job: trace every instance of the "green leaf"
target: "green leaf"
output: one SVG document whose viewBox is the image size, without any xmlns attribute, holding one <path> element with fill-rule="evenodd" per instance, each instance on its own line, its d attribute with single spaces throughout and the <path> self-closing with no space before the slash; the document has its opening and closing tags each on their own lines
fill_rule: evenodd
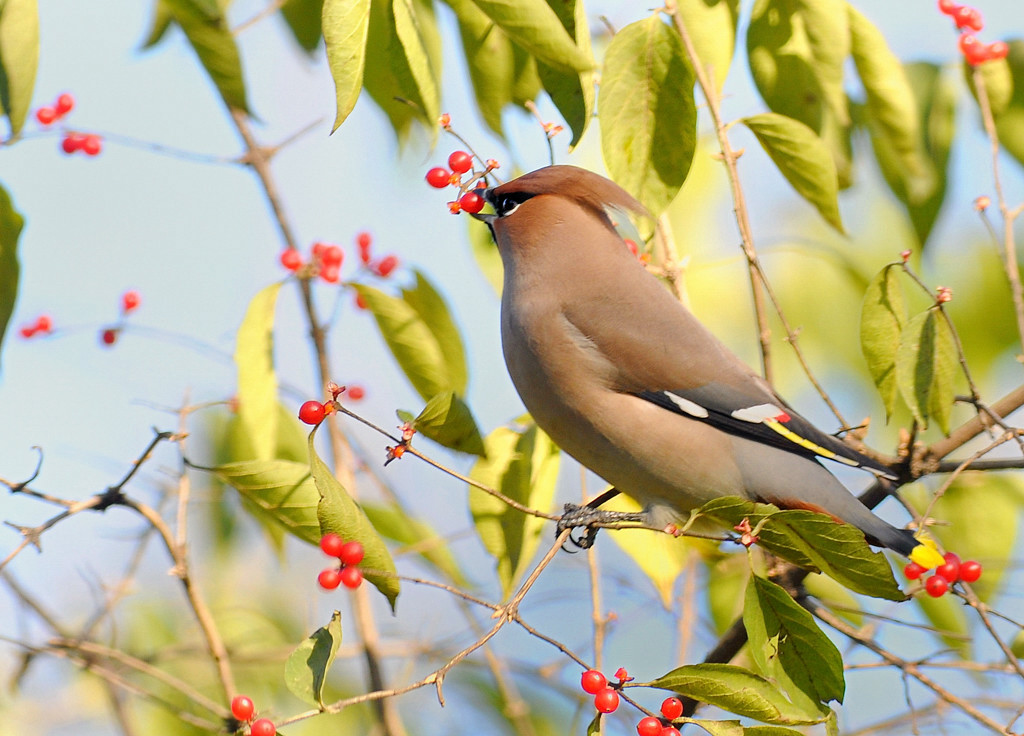
<svg viewBox="0 0 1024 736">
<path fill-rule="evenodd" d="M 987 94 L 990 108 L 994 116 L 1000 115 L 1010 103 L 1013 93 L 1014 83 L 1008 59 L 999 59 L 985 62 L 973 68 L 964 59 L 961 65 L 969 88 L 973 97 L 978 101 L 978 93 L 975 81 L 975 71 L 980 74 L 982 82 Z"/>
<path fill-rule="evenodd" d="M 487 457 L 476 462 L 470 473 L 471 478 L 529 507 L 547 511 L 553 502 L 560 458 L 558 447 L 534 424 L 520 431 L 502 427 L 497 429 L 485 439 Z M 529 566 L 538 546 L 540 535 L 545 525 L 544 519 L 522 513 L 478 489 L 470 487 L 469 504 L 478 534 L 486 550 L 496 559 L 498 576 L 506 596 Z"/>
<path fill-rule="evenodd" d="M 454 392 L 448 391 L 434 396 L 412 422 L 413 428 L 443 446 L 462 452 L 482 456 L 486 454 L 483 440 L 469 407 Z"/>
<path fill-rule="evenodd" d="M 896 358 L 896 379 L 901 394 L 916 420 L 923 426 L 927 426 L 929 419 L 934 419 L 943 433 L 949 434 L 949 419 L 954 399 L 953 385 L 957 362 L 956 352 L 952 334 L 947 323 L 937 309 L 931 308 L 912 318 L 903 326 Z"/>
<path fill-rule="evenodd" d="M 871 375 L 885 406 L 887 421 L 895 411 L 898 388 L 896 378 L 896 362 L 903 326 L 907 318 L 903 294 L 899 279 L 899 265 L 889 263 L 874 277 L 866 290 L 862 306 L 860 330 L 861 347 Z"/>
<path fill-rule="evenodd" d="M 760 504 L 736 497 L 723 497 L 709 502 L 695 512 L 700 516 L 708 516 L 722 526 L 731 528 L 747 517 L 753 527 L 758 527 L 763 520 L 767 520 L 758 532 L 758 545 L 804 568 L 825 573 L 853 591 L 875 597 L 897 601 L 906 599 L 897 585 L 888 562 L 882 553 L 871 550 L 861 531 L 848 524 L 836 522 L 831 516 L 805 510 L 780 510 L 769 504 Z"/>
<path fill-rule="evenodd" d="M 842 656 L 830 639 L 816 626 L 810 613 L 796 603 L 786 591 L 772 581 L 753 575 L 747 587 L 743 618 L 748 637 L 748 650 L 762 674 L 780 683 L 786 690 L 793 701 L 807 708 L 835 700 L 842 703 L 845 691 Z"/>
<path fill-rule="evenodd" d="M 735 720 L 725 721 L 721 721 L 690 719 L 684 719 L 682 723 L 691 723 L 698 726 L 705 731 L 713 736 L 744 736 L 745 732 L 740 722 Z"/>
<path fill-rule="evenodd" d="M 563 26 L 558 17 L 545 0 L 473 0 L 478 7 L 516 43 L 532 54 L 539 61 L 566 72 L 583 72 L 594 68 L 594 62 L 589 52 L 579 47 Z"/>
<path fill-rule="evenodd" d="M 5 112 L 8 118 L 12 136 L 17 135 L 23 126 L 30 108 L 38 64 L 39 52 L 39 18 L 37 0 L 3 0 L 0 4 L 0 112 Z"/>
<path fill-rule="evenodd" d="M 744 736 L 804 736 L 803 732 L 790 729 L 778 726 L 751 726 L 745 728 L 743 732 Z"/>
<path fill-rule="evenodd" d="M 786 179 L 805 200 L 814 206 L 826 221 L 839 231 L 844 232 L 838 206 L 838 179 L 834 161 L 828 149 L 815 132 L 801 122 L 776 113 L 766 113 L 740 119 L 750 129 Z"/>
<path fill-rule="evenodd" d="M 436 139 L 437 127 L 436 122 L 440 113 L 440 93 L 437 82 L 440 77 L 439 57 L 431 53 L 429 34 L 436 36 L 432 3 L 410 0 L 393 0 L 393 10 L 396 36 L 403 52 L 413 85 L 415 95 L 412 99 L 417 105 L 422 118 Z"/>
<path fill-rule="evenodd" d="M 678 192 L 690 168 L 696 146 L 696 112 L 693 95 L 694 75 L 687 62 L 679 36 L 661 20 L 660 14 L 654 14 L 647 19 L 630 24 L 614 36 L 606 52 L 602 75 L 599 115 L 604 160 L 613 179 L 638 199 L 656 217 L 666 209 Z"/>
<path fill-rule="evenodd" d="M 4 187 L 0 185 L 0 347 L 2 347 L 4 336 L 16 303 L 20 276 L 20 266 L 17 253 L 18 243 L 24 224 L 24 218 L 15 208 L 13 201 Z"/>
<path fill-rule="evenodd" d="M 322 17 L 325 0 L 286 0 L 281 7 L 281 14 L 297 43 L 308 53 L 314 52 L 318 46 L 322 35 Z"/>
<path fill-rule="evenodd" d="M 396 551 L 396 555 L 414 553 L 445 575 L 456 585 L 465 585 L 467 580 L 445 540 L 428 524 L 411 516 L 397 504 L 387 506 L 363 503 L 362 508 L 373 525 L 383 536 L 404 546 Z"/>
<path fill-rule="evenodd" d="M 285 684 L 291 692 L 306 703 L 323 708 L 323 689 L 328 671 L 334 660 L 342 638 L 341 616 L 339 611 L 334 611 L 328 624 L 318 629 L 300 644 L 286 660 L 285 669 Z"/>
<path fill-rule="evenodd" d="M 558 69 L 540 61 L 537 68 L 541 82 L 573 133 L 569 146 L 570 153 L 579 142 L 592 118 L 595 98 L 594 75 L 591 70 L 582 71 Z M 583 0 L 546 0 L 556 14 L 569 36 L 574 39 L 577 46 L 587 57 L 591 56 L 591 40 Z"/>
<path fill-rule="evenodd" d="M 741 667 L 727 664 L 698 664 L 682 666 L 644 685 L 672 691 L 733 713 L 771 724 L 793 725 L 819 723 L 827 716 L 820 710 L 807 711 L 788 701 L 774 685 L 767 680 Z"/>
<path fill-rule="evenodd" d="M 387 599 L 393 611 L 400 588 L 396 568 L 384 542 L 363 511 L 334 476 L 316 452 L 314 442 L 316 431 L 316 427 L 309 435 L 308 445 L 311 471 L 320 498 L 317 507 L 317 518 L 319 522 L 319 536 L 333 532 L 345 540 L 358 540 L 364 547 L 364 558 L 360 566 L 365 579 L 374 585 Z"/>
<path fill-rule="evenodd" d="M 145 50 L 154 47 L 162 40 L 173 23 L 173 18 L 168 6 L 168 0 L 156 0 L 153 7 L 153 18 L 150 24 L 150 30 L 142 44 L 141 49 Z"/>
<path fill-rule="evenodd" d="M 468 380 L 463 345 L 457 329 L 444 302 L 422 274 L 417 272 L 417 284 L 413 290 L 404 290 L 402 300 L 391 296 L 373 287 L 361 284 L 352 284 L 365 301 L 374 317 L 385 341 L 399 365 L 419 395 L 425 400 L 447 391 L 463 394 Z"/>
<path fill-rule="evenodd" d="M 742 615 L 744 592 L 751 570 L 745 555 L 721 554 L 708 561 L 707 584 L 708 607 L 716 635 L 724 634 L 738 617 Z"/>
<path fill-rule="evenodd" d="M 847 3 L 854 63 L 866 94 L 866 111 L 871 121 L 872 135 L 887 140 L 885 145 L 903 168 L 903 179 L 910 198 L 918 202 L 932 193 L 936 185 L 935 174 L 925 155 L 915 94 L 901 62 L 889 48 L 883 35 L 864 15 Z"/>
<path fill-rule="evenodd" d="M 821 574 L 809 574 L 803 581 L 804 587 L 811 596 L 815 598 L 834 613 L 857 627 L 863 626 L 864 617 L 860 612 L 862 604 L 850 591 L 828 576 Z"/>
<path fill-rule="evenodd" d="M 275 524 L 297 537 L 312 544 L 318 544 L 321 536 L 316 514 L 319 496 L 310 476 L 309 464 L 280 460 L 250 460 L 227 463 L 211 469 L 218 479 L 234 488 L 252 505 L 246 507 L 260 520 Z"/>
<path fill-rule="evenodd" d="M 216 6 L 206 7 L 196 0 L 165 0 L 167 10 L 177 24 L 181 27 L 207 73 L 215 85 L 226 105 L 230 108 L 249 112 L 240 56 L 234 37 L 222 12 L 216 10 Z M 217 11 L 211 15 L 211 10 Z"/>
<path fill-rule="evenodd" d="M 323 0 L 321 22 L 329 68 L 335 84 L 336 98 L 336 117 L 331 131 L 337 130 L 354 108 L 362 87 L 370 13 L 371 0 Z M 287 3 L 281 12 L 288 8 Z"/>
<path fill-rule="evenodd" d="M 489 229 L 485 224 L 474 218 L 464 218 L 467 223 L 471 252 L 485 278 L 497 295 L 502 294 L 504 271 L 500 254 L 495 244 Z"/>
<path fill-rule="evenodd" d="M 512 88 L 514 84 L 514 71 L 513 46 L 506 34 L 499 28 L 470 0 L 444 0 L 454 12 L 458 21 L 463 50 L 479 113 L 490 129 L 500 136 L 504 135 L 502 113 L 506 105 L 512 103 Z"/>
<path fill-rule="evenodd" d="M 907 171 L 898 152 L 894 150 L 890 140 L 871 115 L 866 116 L 874 152 L 884 178 L 892 191 L 906 207 L 920 245 L 925 244 L 937 218 L 946 192 L 948 163 L 955 130 L 956 90 L 938 65 L 918 61 L 904 67 L 914 93 L 922 138 L 920 143 L 931 171 L 928 179 L 933 186 L 927 188 Z"/>
<path fill-rule="evenodd" d="M 727 77 L 734 53 L 740 0 L 682 0 L 678 2 L 677 11 L 681 16 L 692 40 L 701 64 L 712 74 L 717 91 L 721 94 Z"/>
<path fill-rule="evenodd" d="M 250 302 L 243 322 L 238 331 L 234 359 L 238 373 L 238 412 L 251 441 L 256 459 L 269 459 L 273 457 L 277 439 L 277 423 L 279 407 L 277 392 L 278 386 L 273 361 L 273 331 L 276 303 L 281 284 L 274 283 L 260 291 Z"/>
<path fill-rule="evenodd" d="M 1008 105 L 995 119 L 997 133 L 1001 144 L 1020 164 L 1024 166 L 1024 39 L 1008 40 L 1009 50 L 1007 61 L 1013 81 L 1013 92 Z"/>
<path fill-rule="evenodd" d="M 802 0 L 757 0 L 752 10 L 747 35 L 748 58 L 752 75 L 759 92 L 771 110 L 804 123 L 824 141 L 832 154 L 841 188 L 848 186 L 851 178 L 849 141 L 850 115 L 843 85 L 843 66 L 850 50 L 850 38 L 843 0 L 821 0 L 817 2 Z"/>
</svg>

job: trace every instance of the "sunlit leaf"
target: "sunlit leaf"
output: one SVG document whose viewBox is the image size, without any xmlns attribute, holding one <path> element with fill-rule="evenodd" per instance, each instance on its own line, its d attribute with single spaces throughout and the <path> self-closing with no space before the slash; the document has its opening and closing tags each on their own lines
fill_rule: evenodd
<svg viewBox="0 0 1024 736">
<path fill-rule="evenodd" d="M 746 592 L 743 618 L 748 637 L 748 650 L 763 675 L 781 683 L 793 701 L 809 709 L 832 700 L 843 701 L 845 690 L 842 656 L 830 639 L 819 629 L 810 613 L 794 601 L 790 595 L 778 585 L 755 574 L 750 579 Z"/>
<path fill-rule="evenodd" d="M 445 364 L 447 387 L 461 395 L 465 393 L 468 382 L 468 371 L 462 337 L 444 300 L 424 274 L 419 269 L 415 270 L 416 282 L 412 289 L 402 289 L 402 298 L 412 307 L 431 332 L 440 350 Z"/>
<path fill-rule="evenodd" d="M 20 273 L 20 267 L 17 251 L 19 238 L 24 225 L 24 217 L 15 209 L 12 199 L 4 187 L 0 186 L 0 347 L 1 349 L 8 324 L 16 303 Z"/>
<path fill-rule="evenodd" d="M 264 288 L 251 301 L 237 335 L 234 359 L 238 374 L 238 413 L 247 431 L 256 459 L 269 459 L 273 457 L 277 438 L 278 400 L 277 393 L 277 380 L 273 362 L 273 331 L 276 304 L 281 284 L 278 282 Z"/>
<path fill-rule="evenodd" d="M 227 463 L 210 469 L 221 481 L 237 490 L 251 505 L 250 510 L 263 521 L 273 523 L 306 542 L 317 544 L 321 536 L 316 512 L 319 496 L 310 476 L 309 464 L 282 460 L 250 460 Z"/>
<path fill-rule="evenodd" d="M 37 72 L 39 53 L 39 17 L 37 0 L 4 0 L 0 5 L 0 112 L 7 114 L 12 136 L 19 133 L 29 112 Z"/>
<path fill-rule="evenodd" d="M 560 456 L 557 446 L 534 424 L 521 431 L 503 427 L 497 429 L 486 438 L 487 459 L 478 460 L 469 476 L 484 485 L 496 490 L 526 506 L 549 512 L 554 496 Z M 470 508 L 478 534 L 486 550 L 496 560 L 498 577 L 506 596 L 526 570 L 536 552 L 546 521 L 511 508 L 502 501 L 471 486 L 469 498 Z"/>
<path fill-rule="evenodd" d="M 825 220 L 839 231 L 843 231 L 838 205 L 838 182 L 835 164 L 827 148 L 815 132 L 801 122 L 776 113 L 766 113 L 740 119 L 750 129 L 786 179 L 803 198 L 815 207 Z"/>
<path fill-rule="evenodd" d="M 701 63 L 713 77 L 717 91 L 721 94 L 729 71 L 735 49 L 737 26 L 739 11 L 739 0 L 681 0 L 677 6 L 677 11 L 681 16 L 692 40 Z"/>
<path fill-rule="evenodd" d="M 315 51 L 322 36 L 322 17 L 325 0 L 286 0 L 281 7 L 281 14 L 297 43 L 308 53 Z"/>
<path fill-rule="evenodd" d="M 978 100 L 978 92 L 975 75 L 980 75 L 982 84 L 985 89 L 990 109 L 993 115 L 998 116 L 1005 111 L 1012 98 L 1014 82 L 1009 63 L 1007 59 L 994 59 L 973 67 L 964 60 L 961 65 L 969 88 L 976 101 Z"/>
<path fill-rule="evenodd" d="M 899 278 L 900 268 L 893 264 L 888 264 L 871 281 L 865 293 L 861 314 L 860 337 L 862 350 L 873 380 L 882 398 L 888 420 L 895 410 L 898 388 L 896 377 L 896 359 L 903 327 L 906 320 L 906 310 Z"/>
<path fill-rule="evenodd" d="M 996 129 L 1001 144 L 1020 164 L 1024 166 L 1024 39 L 1008 40 L 1009 50 L 1007 61 L 1013 81 L 1013 93 L 1007 106 L 996 118 Z"/>
<path fill-rule="evenodd" d="M 502 113 L 506 105 L 512 103 L 512 89 L 514 82 L 514 71 L 513 46 L 507 35 L 470 0 L 445 0 L 455 13 L 458 22 L 462 45 L 478 111 L 489 128 L 499 136 L 504 136 Z"/>
<path fill-rule="evenodd" d="M 593 70 L 582 71 L 560 69 L 541 62 L 537 68 L 542 83 L 572 132 L 572 138 L 569 144 L 570 152 L 578 144 L 590 122 L 593 115 L 595 95 Z M 591 53 L 590 31 L 582 0 L 546 0 L 558 17 L 569 36 L 574 39 L 581 52 L 589 57 Z"/>
<path fill-rule="evenodd" d="M 318 629 L 300 644 L 287 659 L 285 665 L 285 684 L 292 693 L 305 702 L 314 706 L 323 707 L 323 690 L 327 673 L 333 662 L 342 639 L 341 616 L 339 611 L 334 611 L 328 624 Z"/>
<path fill-rule="evenodd" d="M 319 523 L 318 541 L 323 534 L 334 533 L 346 540 L 356 540 L 362 543 L 364 550 L 364 558 L 360 566 L 365 579 L 374 585 L 387 599 L 393 610 L 400 588 L 393 560 L 384 542 L 363 511 L 334 476 L 316 452 L 314 442 L 316 432 L 315 428 L 310 434 L 308 444 L 311 473 L 320 498 L 315 512 Z"/>
<path fill-rule="evenodd" d="M 485 455 L 484 443 L 469 407 L 454 392 L 448 391 L 434 396 L 412 422 L 413 428 L 441 445 L 458 451 L 481 456 Z"/>
<path fill-rule="evenodd" d="M 436 35 L 432 4 L 410 0 L 393 0 L 393 8 L 396 36 L 404 53 L 416 95 L 413 99 L 419 106 L 419 111 L 432 132 L 436 135 L 437 127 L 435 123 L 439 116 L 440 94 L 438 83 L 440 76 L 440 68 L 436 68 L 438 59 L 428 48 L 431 41 L 429 34 Z"/>
<path fill-rule="evenodd" d="M 512 40 L 535 56 L 538 60 L 563 71 L 587 71 L 594 67 L 592 56 L 577 45 L 559 21 L 558 17 L 545 0 L 473 0 L 477 6 L 501 28 Z"/>
<path fill-rule="evenodd" d="M 173 18 L 167 4 L 168 0 L 156 0 L 153 6 L 153 17 L 150 24 L 150 29 L 141 47 L 143 49 L 148 49 L 154 47 L 163 39 L 173 23 Z"/>
<path fill-rule="evenodd" d="M 621 29 L 613 38 L 605 54 L 598 111 L 604 160 L 613 179 L 645 205 L 654 217 L 660 215 L 679 191 L 692 162 L 696 143 L 696 111 L 693 94 L 694 77 L 677 33 L 662 21 L 659 13 Z"/>
<path fill-rule="evenodd" d="M 328 63 L 335 86 L 336 96 L 336 115 L 332 130 L 336 130 L 350 114 L 356 103 L 362 88 L 371 0 L 322 0 L 322 28 Z M 292 0 L 281 9 L 284 13 L 296 0 Z"/>
<path fill-rule="evenodd" d="M 896 359 L 896 377 L 901 395 L 916 419 L 923 426 L 927 426 L 929 420 L 933 419 L 942 431 L 948 434 L 950 415 L 954 398 L 954 380 L 957 362 L 956 351 L 951 331 L 944 318 L 936 309 L 929 309 L 911 318 L 904 326 Z"/>
</svg>

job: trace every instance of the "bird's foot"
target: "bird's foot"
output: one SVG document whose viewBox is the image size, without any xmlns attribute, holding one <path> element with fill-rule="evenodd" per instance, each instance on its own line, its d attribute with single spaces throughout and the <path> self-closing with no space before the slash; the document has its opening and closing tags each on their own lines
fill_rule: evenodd
<svg viewBox="0 0 1024 736">
<path fill-rule="evenodd" d="M 643 512 L 625 512 L 597 509 L 598 501 L 603 503 L 606 498 L 600 497 L 590 504 L 583 506 L 568 503 L 564 505 L 564 513 L 557 523 L 556 528 L 556 536 L 560 536 L 566 529 L 584 528 L 584 533 L 578 537 L 569 536 L 569 541 L 576 547 L 580 549 L 588 549 L 593 546 L 598 530 L 600 526 L 622 522 L 645 522 L 647 518 Z"/>
</svg>

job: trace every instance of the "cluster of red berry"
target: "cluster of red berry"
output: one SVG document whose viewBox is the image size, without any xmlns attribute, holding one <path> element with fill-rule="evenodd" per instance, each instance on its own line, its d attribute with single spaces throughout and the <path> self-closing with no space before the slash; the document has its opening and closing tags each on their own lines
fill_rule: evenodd
<svg viewBox="0 0 1024 736">
<path fill-rule="evenodd" d="M 67 154 L 71 154 L 81 151 L 89 156 L 97 156 L 102 150 L 102 138 L 95 134 L 86 134 L 74 132 L 68 132 L 61 141 L 61 149 Z M 75 102 L 74 97 L 69 93 L 62 93 L 52 105 L 44 106 L 37 109 L 35 115 L 38 122 L 45 127 L 61 120 L 74 108 Z"/>
<path fill-rule="evenodd" d="M 363 579 L 361 571 L 357 566 L 364 559 L 364 549 L 362 544 L 355 540 L 344 542 L 337 534 L 329 533 L 320 538 L 320 549 L 327 555 L 338 559 L 340 563 L 339 567 L 332 567 L 322 570 L 318 576 L 318 583 L 324 590 L 335 590 L 340 584 L 352 589 L 358 588 Z"/>
<path fill-rule="evenodd" d="M 40 314 L 33 323 L 26 323 L 19 328 L 19 333 L 22 338 L 27 339 L 33 338 L 37 335 L 46 335 L 52 333 L 53 329 L 53 319 L 47 314 Z"/>
<path fill-rule="evenodd" d="M 232 715 L 236 720 L 242 723 L 251 723 L 249 729 L 250 736 L 275 736 L 276 728 L 273 722 L 265 717 L 252 721 L 255 711 L 254 703 L 248 696 L 238 695 L 232 699 L 230 707 Z"/>
<path fill-rule="evenodd" d="M 1009 48 L 1006 42 L 1000 41 L 986 44 L 979 40 L 972 32 L 980 32 L 984 26 L 982 15 L 975 7 L 957 5 L 953 0 L 938 0 L 938 7 L 941 12 L 951 17 L 961 34 L 958 43 L 960 50 L 968 64 L 975 66 L 985 62 L 1005 58 L 1008 54 Z"/>
<path fill-rule="evenodd" d="M 123 293 L 121 297 L 120 312 L 120 316 L 118 322 L 113 326 L 107 327 L 102 329 L 100 335 L 101 344 L 108 347 L 114 345 L 124 325 L 125 318 L 139 307 L 141 303 L 141 298 L 139 292 L 135 290 L 130 290 Z"/>
<path fill-rule="evenodd" d="M 311 425 L 319 425 L 325 417 L 339 410 L 338 397 L 344 392 L 350 400 L 359 401 L 365 397 L 365 389 L 360 385 L 341 386 L 332 381 L 327 384 L 327 389 L 332 395 L 332 400 L 321 402 L 314 400 L 307 401 L 302 404 L 298 412 L 298 418 L 304 423 Z"/>
<path fill-rule="evenodd" d="M 68 114 L 73 108 L 75 103 L 74 98 L 70 93 L 62 93 L 56 100 L 53 105 L 38 108 L 35 115 L 38 122 L 44 126 L 48 126 L 58 121 Z"/>
<path fill-rule="evenodd" d="M 617 709 L 620 699 L 618 691 L 624 683 L 633 679 L 624 668 L 619 668 L 614 675 L 618 680 L 617 686 L 610 685 L 606 677 L 598 670 L 586 670 L 581 677 L 581 687 L 583 691 L 594 696 L 594 705 L 599 712 L 605 714 L 612 713 Z M 670 697 L 665 699 L 661 705 L 662 718 L 647 715 L 637 723 L 638 736 L 680 736 L 680 731 L 670 723 L 683 714 L 683 704 L 678 698 Z"/>
<path fill-rule="evenodd" d="M 961 562 L 957 555 L 951 552 L 944 555 L 945 563 L 935 568 L 934 574 L 925 581 L 924 588 L 929 595 L 937 598 L 943 595 L 948 591 L 950 586 L 959 581 L 967 583 L 973 583 L 981 577 L 982 567 L 979 562 L 972 560 Z M 917 580 L 927 571 L 924 567 L 912 561 L 904 569 L 904 573 L 909 580 Z"/>
<path fill-rule="evenodd" d="M 317 242 L 312 245 L 308 264 L 297 249 L 289 248 L 283 251 L 279 258 L 281 265 L 290 271 L 297 272 L 308 267 L 310 276 L 317 275 L 328 283 L 337 284 L 340 280 L 340 272 L 345 253 L 339 245 L 323 242 Z M 400 261 L 396 255 L 391 254 L 375 260 L 372 255 L 372 236 L 367 232 L 361 232 L 355 237 L 360 262 L 378 276 L 386 279 L 399 265 Z"/>
<path fill-rule="evenodd" d="M 483 209 L 485 201 L 476 191 L 468 190 L 471 186 L 492 170 L 499 168 L 499 163 L 494 159 L 487 159 L 484 172 L 473 174 L 468 183 L 463 185 L 462 176 L 472 171 L 473 167 L 473 156 L 466 151 L 458 150 L 451 153 L 448 159 L 448 168 L 440 167 L 431 168 L 426 175 L 426 181 L 433 187 L 441 189 L 451 186 L 459 187 L 461 195 L 457 200 L 448 202 L 449 213 L 456 214 L 463 211 L 472 214 L 478 213 Z"/>
<path fill-rule="evenodd" d="M 641 719 L 636 726 L 638 736 L 680 736 L 680 731 L 670 723 L 683 714 L 683 703 L 676 697 L 669 697 L 662 702 L 660 710 L 663 718 L 648 716 Z"/>
</svg>

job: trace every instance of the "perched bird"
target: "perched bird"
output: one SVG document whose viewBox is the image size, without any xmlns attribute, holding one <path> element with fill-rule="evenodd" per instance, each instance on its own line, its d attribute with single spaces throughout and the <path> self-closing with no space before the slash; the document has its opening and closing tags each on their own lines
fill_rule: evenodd
<svg viewBox="0 0 1024 736">
<path fill-rule="evenodd" d="M 709 331 L 630 252 L 609 215 L 609 208 L 643 213 L 643 206 L 613 181 L 574 166 L 548 166 L 481 193 L 496 213 L 478 215 L 490 228 L 504 264 L 501 325 L 504 358 L 515 388 L 536 422 L 567 453 L 645 507 L 644 519 L 652 526 L 663 527 L 713 498 L 737 496 L 786 508 L 819 511 L 859 528 L 869 542 L 908 556 L 916 549 L 927 549 L 907 530 L 899 529 L 878 518 L 817 460 L 822 457 L 893 479 L 888 468 L 811 425 Z"/>
</svg>

